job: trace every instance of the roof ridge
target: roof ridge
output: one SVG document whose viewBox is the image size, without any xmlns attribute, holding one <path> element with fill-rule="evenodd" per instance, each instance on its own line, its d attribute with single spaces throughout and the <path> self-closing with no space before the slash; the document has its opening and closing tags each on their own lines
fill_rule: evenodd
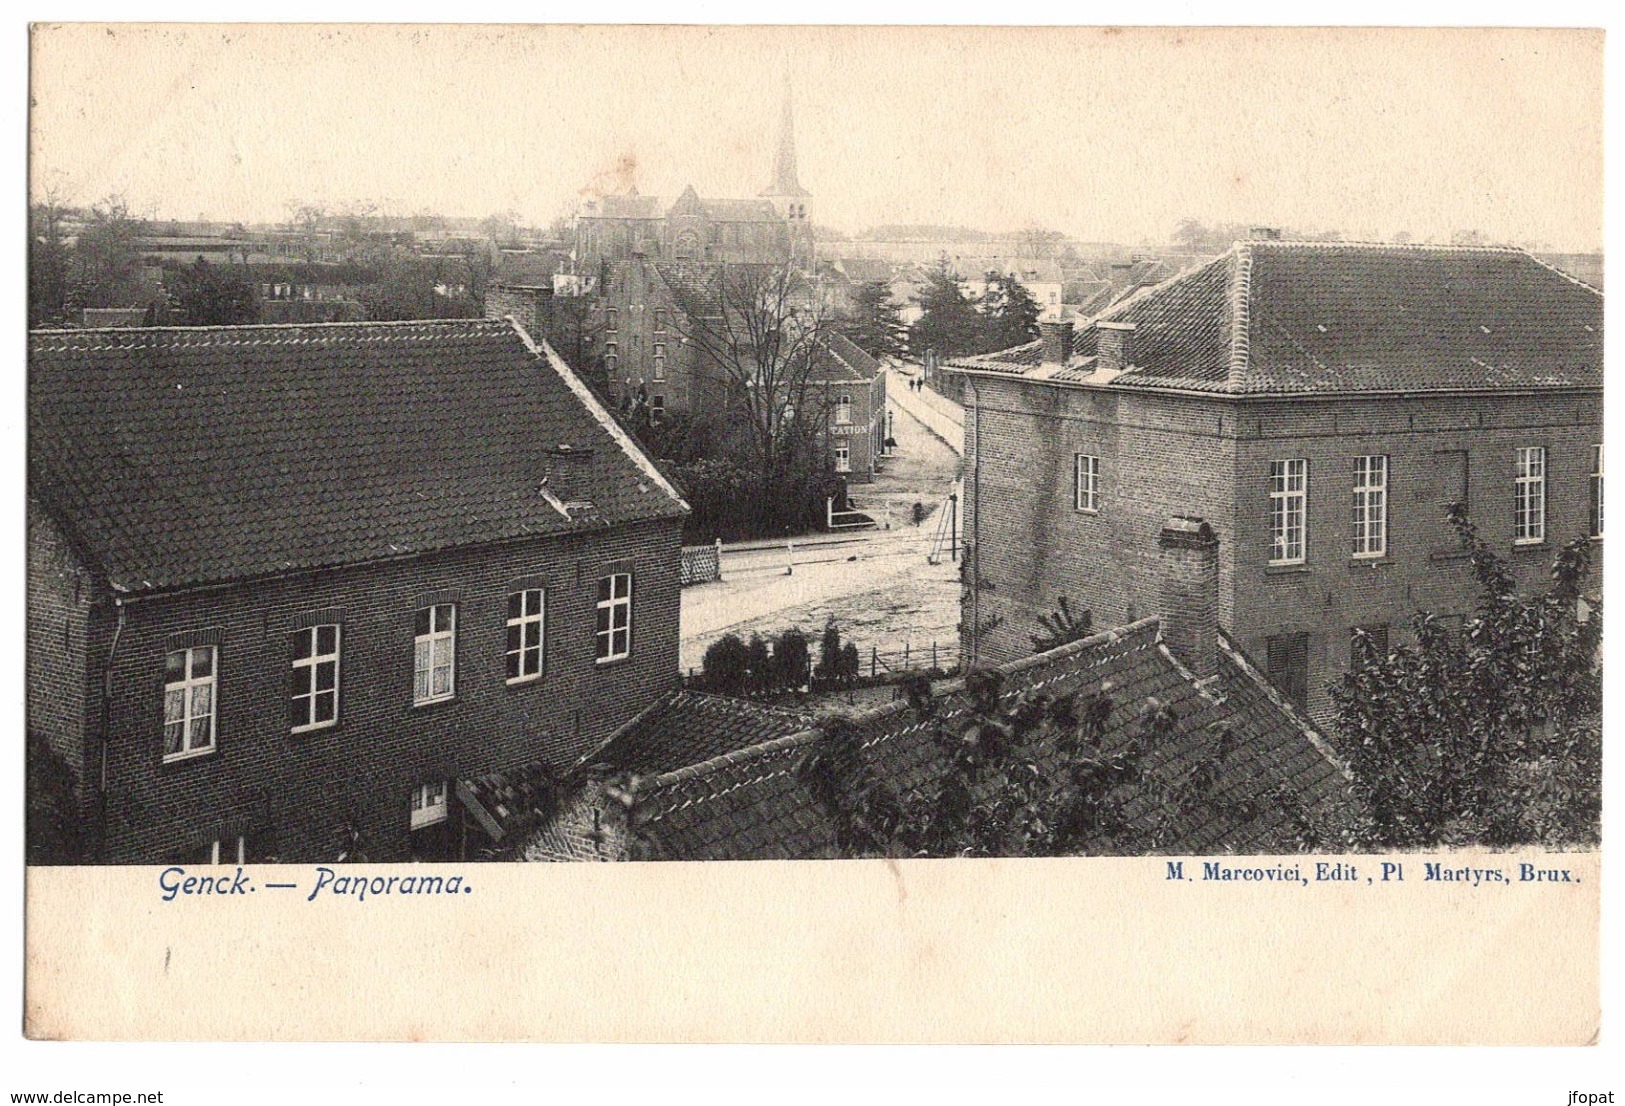
<svg viewBox="0 0 1625 1106">
<path fill-rule="evenodd" d="M 1339 249 L 1375 250 L 1379 249 L 1451 252 L 1492 252 L 1518 254 L 1529 254 L 1528 250 L 1521 246 L 1502 244 L 1459 244 L 1412 242 L 1404 243 L 1361 240 L 1337 241 L 1321 241 L 1297 239 L 1250 238 L 1236 240 L 1231 247 L 1282 247 L 1332 250 Z"/>
<path fill-rule="evenodd" d="M 1353 781 L 1352 770 L 1339 758 L 1331 745 L 1311 722 L 1307 719 L 1277 690 L 1221 628 L 1217 634 L 1220 650 L 1247 678 L 1261 690 L 1274 706 L 1295 723 L 1318 752 L 1348 781 Z"/>
<path fill-rule="evenodd" d="M 338 330 L 370 327 L 383 328 L 399 328 L 491 324 L 502 325 L 503 319 L 477 318 L 470 317 L 396 320 L 362 320 L 319 322 L 252 323 L 224 325 L 194 326 L 175 325 L 126 327 L 30 328 L 29 335 L 73 335 L 108 332 L 134 332 L 148 334 L 160 333 L 237 332 L 252 330 L 277 330 L 300 329 Z"/>
<path fill-rule="evenodd" d="M 1232 250 L 1234 262 L 1230 275 L 1229 358 L 1226 370 L 1227 381 L 1233 388 L 1245 373 L 1250 359 L 1251 289 L 1253 256 L 1251 243 L 1237 243 Z"/>
</svg>

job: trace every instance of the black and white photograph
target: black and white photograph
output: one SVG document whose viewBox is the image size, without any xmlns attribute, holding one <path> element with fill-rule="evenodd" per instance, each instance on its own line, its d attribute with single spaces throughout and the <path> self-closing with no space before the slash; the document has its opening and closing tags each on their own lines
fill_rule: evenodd
<svg viewBox="0 0 1625 1106">
<path fill-rule="evenodd" d="M 1462 1021 L 1393 1017 L 1409 998 L 1354 996 L 1347 1021 L 1204 1011 L 1164 1022 L 632 1021 L 635 1040 L 978 1040 L 1583 1044 L 1597 1032 L 1603 710 L 1604 376 L 1601 30 L 38 23 L 30 29 L 26 338 L 26 836 L 30 1037 L 596 1039 L 592 1021 L 227 1020 L 180 1031 L 168 1004 L 76 998 L 111 984 L 110 954 L 64 969 L 68 937 L 46 922 L 104 885 L 113 919 L 292 918 L 300 942 L 325 942 L 335 927 L 542 913 L 569 888 L 723 879 L 750 902 L 850 878 L 906 911 L 910 879 L 1015 909 L 997 888 L 1043 873 L 1078 913 L 1085 944 L 1106 879 L 1159 926 L 1199 926 L 1202 912 L 1316 903 L 1356 933 L 1405 928 L 1435 900 L 1548 974 L 1534 932 L 1569 974 L 1517 1006 L 1487 978 L 1458 994 Z M 224 968 L 138 921 L 115 939 L 158 948 L 163 969 L 200 985 Z"/>
</svg>

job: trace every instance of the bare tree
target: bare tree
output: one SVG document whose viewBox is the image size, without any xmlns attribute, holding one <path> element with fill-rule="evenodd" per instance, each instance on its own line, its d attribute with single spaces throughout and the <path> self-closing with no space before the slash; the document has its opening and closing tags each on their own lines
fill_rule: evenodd
<svg viewBox="0 0 1625 1106">
<path fill-rule="evenodd" d="M 667 277 L 680 311 L 673 325 L 697 357 L 696 376 L 715 380 L 730 429 L 737 430 L 744 447 L 744 461 L 758 478 L 763 497 L 772 497 L 807 459 L 826 425 L 830 398 L 819 380 L 819 364 L 834 327 L 815 289 L 791 267 L 753 264 L 725 264 L 698 270 L 669 271 Z"/>
</svg>

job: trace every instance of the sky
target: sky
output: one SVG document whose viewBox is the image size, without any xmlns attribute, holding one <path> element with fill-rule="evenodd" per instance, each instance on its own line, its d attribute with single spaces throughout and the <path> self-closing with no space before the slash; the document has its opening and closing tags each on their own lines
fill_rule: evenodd
<svg viewBox="0 0 1625 1106">
<path fill-rule="evenodd" d="M 280 222 L 297 203 L 478 216 L 509 210 L 542 225 L 594 192 L 639 191 L 670 198 L 691 182 L 702 196 L 753 197 L 768 183 L 785 80 L 793 87 L 800 172 L 814 221 L 851 233 L 885 223 L 961 224 L 996 231 L 1044 226 L 1089 240 L 1162 243 L 1181 218 L 1343 232 L 1346 238 L 1388 238 L 1398 231 L 1435 242 L 1472 228 L 1488 239 L 1561 250 L 1600 249 L 1602 232 L 1602 33 L 1581 31 L 1232 29 L 576 27 L 79 25 L 36 26 L 31 56 L 31 191 L 82 203 L 120 192 L 140 215 Z"/>
</svg>

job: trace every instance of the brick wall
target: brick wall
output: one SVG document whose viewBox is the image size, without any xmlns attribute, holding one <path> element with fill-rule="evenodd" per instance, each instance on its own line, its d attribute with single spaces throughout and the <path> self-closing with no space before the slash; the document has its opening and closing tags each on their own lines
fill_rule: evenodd
<svg viewBox="0 0 1625 1106">
<path fill-rule="evenodd" d="M 218 839 L 244 834 L 268 839 L 262 848 L 284 861 L 333 859 L 343 822 L 357 825 L 369 860 L 400 860 L 410 856 L 409 795 L 421 782 L 471 776 L 539 759 L 560 767 L 572 762 L 678 682 L 679 522 L 662 521 L 585 534 L 469 550 L 130 604 L 117 652 L 109 728 L 106 860 L 151 863 Z M 162 762 L 163 662 L 173 634 L 204 629 L 220 630 L 217 752 L 169 764 Z M 298 735 L 289 733 L 287 695 L 291 627 L 301 615 L 332 606 L 343 612 L 339 726 Z M 449 591 L 457 601 L 456 699 L 427 706 L 413 707 L 413 617 L 418 606 Z M 544 671 L 537 682 L 508 686 L 504 669 L 506 595 L 519 577 L 538 577 L 548 587 Z M 635 577 L 632 656 L 623 662 L 599 666 L 594 655 L 596 584 L 600 575 L 625 562 Z"/>
<path fill-rule="evenodd" d="M 1418 608 L 1451 615 L 1470 614 L 1478 591 L 1441 512 L 1440 451 L 1465 454 L 1470 514 L 1526 588 L 1542 587 L 1558 547 L 1589 529 L 1593 448 L 1600 440 L 1601 399 L 1594 394 L 1259 402 L 1116 393 L 979 377 L 971 381 L 972 409 L 967 412 L 966 534 L 979 556 L 979 593 L 965 604 L 963 636 L 980 621 L 979 663 L 998 663 L 1030 651 L 1038 615 L 1053 610 L 1059 595 L 1093 611 L 1096 627 L 1119 625 L 1158 611 L 1157 531 L 1171 514 L 1207 519 L 1219 537 L 1219 621 L 1262 668 L 1270 636 L 1308 634 L 1309 710 L 1324 723 L 1330 717 L 1326 681 L 1347 668 L 1352 627 L 1388 624 L 1395 644 Z M 1304 566 L 1270 567 L 1269 462 L 1298 456 L 1308 460 L 1308 535 Z M 1388 554 L 1374 561 L 1352 557 L 1352 466 L 1355 455 L 1388 455 Z M 1513 547 L 1513 461 L 1515 448 L 1535 444 L 1547 449 L 1547 541 L 1539 547 Z M 1102 502 L 1098 515 L 1073 510 L 1072 467 L 1075 452 L 1101 457 Z"/>
<path fill-rule="evenodd" d="M 1387 623 L 1392 645 L 1408 640 L 1408 625 L 1419 608 L 1443 615 L 1471 615 L 1479 592 L 1444 517 L 1440 476 L 1448 452 L 1465 455 L 1469 513 L 1484 539 L 1505 559 L 1525 589 L 1543 588 L 1558 548 L 1589 530 L 1592 448 L 1601 440 L 1600 401 L 1597 396 L 1553 395 L 1542 397 L 1451 397 L 1258 405 L 1244 417 L 1238 449 L 1238 517 L 1234 532 L 1239 571 L 1234 582 L 1235 635 L 1245 650 L 1262 662 L 1268 636 L 1292 633 L 1309 635 L 1309 712 L 1325 723 L 1331 717 L 1326 683 L 1349 666 L 1351 628 Z M 1292 456 L 1309 460 L 1307 563 L 1290 569 L 1271 568 L 1268 490 L 1269 461 Z M 1388 456 L 1388 555 L 1368 561 L 1352 556 L 1352 458 L 1364 455 Z M 1539 445 L 1547 449 L 1547 542 L 1535 547 L 1513 546 L 1513 466 L 1517 447 Z"/>
<path fill-rule="evenodd" d="M 1233 488 L 1228 475 L 1234 454 L 1233 418 L 1225 434 L 1218 416 L 1178 397 L 1140 397 L 977 377 L 968 391 L 965 539 L 972 544 L 982 586 L 966 601 L 962 626 L 963 647 L 970 650 L 973 625 L 980 625 L 977 663 L 1001 663 L 1032 652 L 1031 635 L 1040 631 L 1039 616 L 1054 611 L 1062 594 L 1074 611 L 1090 609 L 1096 628 L 1116 627 L 1157 612 L 1161 603 L 1159 533 L 1170 515 L 1200 515 L 1219 533 L 1220 622 L 1231 624 L 1228 583 L 1233 571 Z M 1093 514 L 1076 511 L 1073 498 L 1074 454 L 1100 457 L 1100 508 Z"/>
<path fill-rule="evenodd" d="M 87 709 L 91 699 L 90 681 L 98 677 L 87 663 L 87 635 L 93 589 L 90 577 L 79 564 L 62 533 L 30 498 L 27 509 L 28 545 L 26 584 L 28 609 L 26 662 L 27 727 L 43 735 L 74 771 L 87 812 L 91 793 L 93 763 L 87 743 Z"/>
</svg>

